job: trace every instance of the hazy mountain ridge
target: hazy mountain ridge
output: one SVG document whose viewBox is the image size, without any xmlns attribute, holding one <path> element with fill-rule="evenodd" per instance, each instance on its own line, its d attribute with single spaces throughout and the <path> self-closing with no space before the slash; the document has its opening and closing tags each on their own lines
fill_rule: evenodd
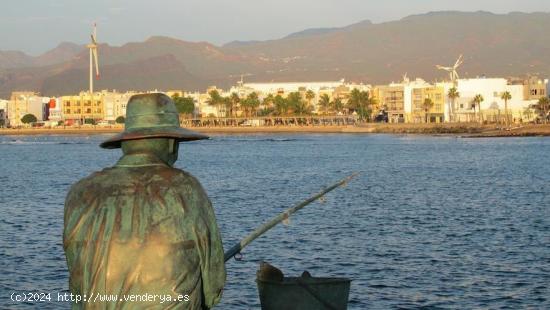
<svg viewBox="0 0 550 310">
<path fill-rule="evenodd" d="M 189 42 L 162 36 L 152 37 L 143 42 L 131 42 L 118 47 L 105 44 L 99 46 L 101 80 L 96 83 L 97 88 L 133 89 L 137 90 L 179 88 L 191 90 L 202 90 L 210 84 L 225 87 L 232 85 L 245 73 L 247 81 L 336 80 L 341 78 L 375 84 L 398 80 L 405 71 L 411 77 L 422 77 L 428 80 L 446 78 L 448 74 L 435 68 L 435 64 L 448 65 L 453 64 L 459 54 L 464 54 L 465 61 L 458 73 L 464 77 L 482 75 L 503 77 L 533 73 L 550 76 L 550 36 L 546 35 L 550 27 L 550 13 L 511 13 L 503 15 L 486 12 L 461 12 L 445 11 L 408 16 L 400 20 L 374 24 L 369 21 L 362 21 L 345 27 L 309 29 L 289 35 L 281 39 L 264 41 L 235 42 L 220 46 L 204 42 Z M 11 91 L 35 87 L 47 95 L 74 93 L 87 88 L 88 52 L 83 45 L 78 48 L 60 45 L 55 53 L 56 57 L 41 55 L 42 61 L 29 63 L 23 52 L 0 52 L 0 97 L 7 97 Z M 148 67 L 149 76 L 140 67 Z M 38 62 L 39 67 L 31 67 Z"/>
<path fill-rule="evenodd" d="M 80 45 L 68 42 L 63 42 L 54 48 L 38 56 L 31 56 L 19 51 L 0 51 L 0 69 L 8 69 L 28 67 L 37 67 L 50 65 L 65 62 L 70 60 L 85 49 L 85 45 Z"/>
</svg>

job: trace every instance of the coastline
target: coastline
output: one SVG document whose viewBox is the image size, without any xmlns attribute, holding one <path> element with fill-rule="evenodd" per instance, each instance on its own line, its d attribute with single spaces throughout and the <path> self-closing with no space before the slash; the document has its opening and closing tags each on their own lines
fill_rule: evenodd
<svg viewBox="0 0 550 310">
<path fill-rule="evenodd" d="M 477 138 L 488 137 L 514 137 L 537 136 L 550 136 L 550 124 L 539 124 L 515 125 L 509 129 L 502 129 L 495 125 L 482 125 L 475 123 L 444 123 L 442 124 L 367 124 L 360 126 L 268 126 L 246 127 L 189 127 L 189 129 L 207 134 L 247 134 L 262 133 L 266 134 L 273 133 L 335 134 L 340 133 L 369 134 L 406 134 L 429 135 L 454 135 L 462 137 L 473 137 Z M 0 129 L 0 136 L 5 135 L 83 135 L 112 134 L 122 132 L 122 127 L 105 128 L 97 127 L 96 128 L 88 127 L 86 128 L 46 128 Z"/>
</svg>

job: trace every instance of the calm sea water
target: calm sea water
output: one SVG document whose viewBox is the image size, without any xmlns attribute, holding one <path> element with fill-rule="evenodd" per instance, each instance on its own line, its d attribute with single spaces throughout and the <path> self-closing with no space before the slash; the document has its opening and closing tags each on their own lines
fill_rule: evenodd
<svg viewBox="0 0 550 310">
<path fill-rule="evenodd" d="M 349 309 L 421 308 L 550 308 L 550 138 L 462 139 L 451 137 L 372 135 L 248 135 L 243 136 L 215 136 L 212 140 L 182 144 L 178 166 L 190 172 L 200 179 L 213 201 L 226 249 L 270 217 L 354 171 L 362 172 L 356 180 L 328 195 L 326 202 L 312 204 L 291 218 L 289 226 L 280 225 L 253 243 L 244 252 L 244 260 L 227 262 L 228 280 L 220 309 L 256 309 L 260 307 L 254 276 L 261 260 L 268 261 L 292 277 L 307 269 L 314 276 L 348 277 L 352 279 Z M 9 295 L 14 292 L 52 292 L 52 300 L 68 289 L 68 276 L 61 242 L 64 198 L 70 184 L 92 172 L 114 164 L 121 154 L 119 150 L 101 150 L 97 144 L 107 136 L 80 137 L 76 136 L 0 136 L 0 308 L 70 308 L 70 303 L 56 302 L 36 304 L 11 303 Z"/>
</svg>

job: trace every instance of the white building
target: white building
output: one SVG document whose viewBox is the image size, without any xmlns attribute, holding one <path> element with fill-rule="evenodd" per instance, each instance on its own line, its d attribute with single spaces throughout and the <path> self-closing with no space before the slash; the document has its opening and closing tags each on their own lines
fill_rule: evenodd
<svg viewBox="0 0 550 310">
<path fill-rule="evenodd" d="M 9 101 L 7 111 L 7 117 L 10 126 L 19 126 L 23 125 L 21 118 L 27 114 L 33 114 L 37 119 L 37 121 L 42 121 L 47 120 L 47 105 L 50 101 L 50 97 L 43 97 L 34 92 L 13 92 Z"/>
<path fill-rule="evenodd" d="M 273 94 L 274 95 L 285 95 L 292 92 L 297 92 L 303 90 L 311 90 L 316 93 L 319 93 L 320 89 L 333 88 L 344 85 L 344 81 L 343 79 L 339 81 L 306 82 L 280 82 L 258 83 L 247 83 L 239 82 L 237 86 L 232 87 L 229 91 L 229 93 L 235 92 L 241 95 L 242 90 L 249 91 L 253 91 L 263 95 Z"/>
<path fill-rule="evenodd" d="M 126 110 L 127 104 L 130 98 L 134 95 L 138 94 L 137 92 L 131 91 L 123 93 L 119 93 L 114 90 L 111 92 L 104 90 L 102 91 L 104 103 L 104 121 L 114 122 L 120 116 L 126 116 Z"/>
<path fill-rule="evenodd" d="M 520 119 L 526 120 L 525 110 L 529 108 L 537 100 L 524 100 L 524 85 L 508 85 L 508 81 L 503 78 L 474 78 L 472 79 L 459 79 L 457 87 L 460 97 L 456 100 L 457 106 L 457 115 L 459 120 L 466 121 L 468 117 L 472 118 L 474 111 L 479 114 L 478 108 L 473 106 L 473 100 L 476 95 L 480 94 L 484 99 L 480 105 L 482 114 L 484 119 L 492 120 L 496 120 L 502 115 L 504 115 L 505 107 L 505 102 L 501 97 L 504 92 L 508 91 L 512 98 L 507 102 L 508 108 L 508 113 L 510 113 L 513 119 L 519 120 Z"/>
</svg>

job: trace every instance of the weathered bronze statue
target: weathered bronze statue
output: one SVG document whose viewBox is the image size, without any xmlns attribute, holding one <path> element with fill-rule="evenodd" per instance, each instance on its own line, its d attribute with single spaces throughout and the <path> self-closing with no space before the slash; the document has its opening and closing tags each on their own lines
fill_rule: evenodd
<svg viewBox="0 0 550 310">
<path fill-rule="evenodd" d="M 202 139 L 208 137 L 179 127 L 177 109 L 171 99 L 164 94 L 146 94 L 133 96 L 128 103 L 125 131 L 101 144 L 103 148 L 122 148 L 124 155 L 115 166 L 96 172 L 72 186 L 65 202 L 64 229 L 63 239 L 70 276 L 70 292 L 83 298 L 80 303 L 73 302 L 73 308 L 126 309 L 192 309 L 211 308 L 220 300 L 226 276 L 221 238 L 211 203 L 198 180 L 186 172 L 172 167 L 177 158 L 179 142 Z M 105 301 L 105 294 L 118 296 L 115 301 Z"/>
</svg>

